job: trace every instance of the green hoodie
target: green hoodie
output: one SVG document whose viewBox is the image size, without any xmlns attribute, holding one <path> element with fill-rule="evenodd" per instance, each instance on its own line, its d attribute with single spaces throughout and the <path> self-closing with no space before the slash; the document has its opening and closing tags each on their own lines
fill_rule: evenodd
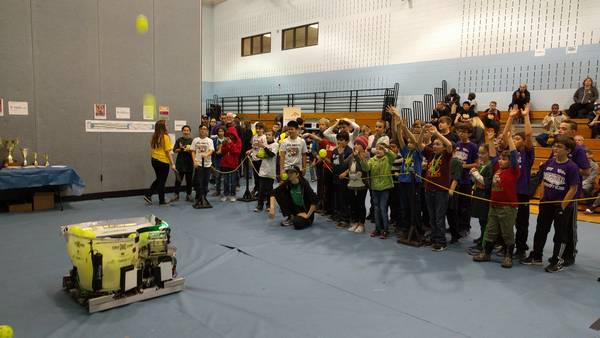
<svg viewBox="0 0 600 338">
<path fill-rule="evenodd" d="M 367 161 L 362 161 L 362 166 L 363 170 L 370 172 L 371 179 L 370 180 L 371 184 L 370 186 L 372 190 L 379 191 L 390 189 L 394 188 L 393 178 L 391 175 L 392 166 L 396 157 L 394 153 L 387 151 L 385 155 L 380 158 L 376 157 L 377 156 L 371 158 Z"/>
</svg>

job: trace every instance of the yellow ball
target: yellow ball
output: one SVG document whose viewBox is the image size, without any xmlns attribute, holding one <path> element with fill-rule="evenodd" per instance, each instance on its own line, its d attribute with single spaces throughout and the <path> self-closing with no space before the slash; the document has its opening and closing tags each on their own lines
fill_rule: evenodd
<svg viewBox="0 0 600 338">
<path fill-rule="evenodd" d="M 288 179 L 288 174 L 284 172 L 284 173 L 281 174 L 281 179 L 284 181 Z"/>
<path fill-rule="evenodd" d="M 257 152 L 257 157 L 260 158 L 264 158 L 265 156 L 265 150 L 262 148 L 260 148 Z"/>
<path fill-rule="evenodd" d="M 280 140 L 284 140 L 286 137 L 286 133 L 284 132 L 280 134 Z"/>
<path fill-rule="evenodd" d="M 139 34 L 145 34 L 148 30 L 149 29 L 149 25 L 148 18 L 144 15 L 141 14 L 137 16 L 136 21 L 136 29 Z"/>
<path fill-rule="evenodd" d="M 0 338 L 13 338 L 13 330 L 11 326 L 5 325 L 0 325 Z"/>
<path fill-rule="evenodd" d="M 321 158 L 325 158 L 327 155 L 327 151 L 326 149 L 323 149 L 319 150 L 319 155 Z"/>
</svg>

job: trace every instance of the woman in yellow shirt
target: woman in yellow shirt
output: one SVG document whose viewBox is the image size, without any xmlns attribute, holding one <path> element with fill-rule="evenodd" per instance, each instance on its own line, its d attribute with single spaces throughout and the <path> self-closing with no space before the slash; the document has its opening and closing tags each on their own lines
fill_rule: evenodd
<svg viewBox="0 0 600 338">
<path fill-rule="evenodd" d="M 152 203 L 151 195 L 158 192 L 159 198 L 159 205 L 168 205 L 165 201 L 165 186 L 169 172 L 169 168 L 176 172 L 176 168 L 173 159 L 172 146 L 170 138 L 167 132 L 166 124 L 164 120 L 161 120 L 156 122 L 153 135 L 151 141 L 151 163 L 156 175 L 156 178 L 153 182 L 149 190 L 144 197 L 145 202 L 150 206 Z"/>
</svg>

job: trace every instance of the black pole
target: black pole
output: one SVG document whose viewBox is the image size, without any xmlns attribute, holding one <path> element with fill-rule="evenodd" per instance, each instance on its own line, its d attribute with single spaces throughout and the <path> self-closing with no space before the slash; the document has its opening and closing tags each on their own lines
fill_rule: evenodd
<svg viewBox="0 0 600 338">
<path fill-rule="evenodd" d="M 249 162 L 245 165 L 250 165 L 252 170 L 252 173 L 248 174 L 248 169 L 244 172 L 246 180 L 246 189 L 243 196 L 240 200 L 240 201 L 247 202 L 255 201 L 256 199 L 250 191 L 249 186 L 249 176 L 252 176 L 254 169 L 251 165 L 249 156 L 244 160 Z"/>
</svg>

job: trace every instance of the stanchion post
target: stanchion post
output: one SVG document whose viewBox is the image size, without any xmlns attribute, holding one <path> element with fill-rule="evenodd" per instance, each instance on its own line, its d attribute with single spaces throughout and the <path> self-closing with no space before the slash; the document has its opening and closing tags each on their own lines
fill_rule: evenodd
<svg viewBox="0 0 600 338">
<path fill-rule="evenodd" d="M 246 189 L 242 198 L 238 200 L 245 202 L 251 202 L 256 200 L 256 199 L 249 189 L 249 176 L 252 176 L 247 174 L 247 169 L 245 173 L 246 183 Z M 245 164 L 247 165 L 251 164 L 250 163 L 250 158 L 246 157 L 244 161 L 248 161 L 249 162 Z M 242 168 L 243 171 L 243 165 L 241 168 Z M 254 170 L 254 168 L 251 169 Z"/>
</svg>

